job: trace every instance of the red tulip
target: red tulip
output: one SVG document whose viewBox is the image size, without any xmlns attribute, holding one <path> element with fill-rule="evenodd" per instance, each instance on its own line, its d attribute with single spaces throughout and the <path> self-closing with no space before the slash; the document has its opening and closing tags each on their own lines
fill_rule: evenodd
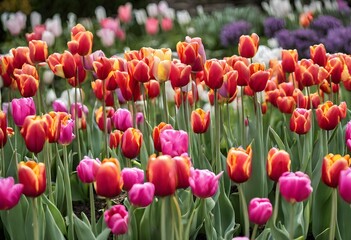
<svg viewBox="0 0 351 240">
<path fill-rule="evenodd" d="M 34 161 L 30 160 L 31 161 L 23 162 L 23 161 L 19 163 L 18 168 L 18 174 L 19 182 L 24 186 L 23 190 L 23 194 L 29 197 L 37 197 L 46 191 L 46 171 L 44 163 L 38 163 Z"/>
</svg>

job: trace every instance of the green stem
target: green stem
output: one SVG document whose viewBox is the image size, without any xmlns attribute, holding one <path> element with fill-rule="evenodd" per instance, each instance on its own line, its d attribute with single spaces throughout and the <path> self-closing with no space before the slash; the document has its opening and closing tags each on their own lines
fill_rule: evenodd
<svg viewBox="0 0 351 240">
<path fill-rule="evenodd" d="M 1 153 L 1 161 L 0 159 L 2 168 L 1 170 L 1 174 L 0 176 L 5 178 L 6 176 L 6 166 L 4 154 L 4 149 L 2 148 L 0 149 Z"/>
<path fill-rule="evenodd" d="M 276 225 L 276 221 L 278 214 L 279 205 L 280 189 L 279 183 L 278 181 L 276 185 L 275 198 L 274 207 L 273 216 L 273 220 L 274 226 Z"/>
<path fill-rule="evenodd" d="M 39 230 L 38 217 L 39 219 L 38 212 L 38 202 L 37 198 L 32 198 L 32 202 L 33 206 L 32 211 L 33 209 L 33 235 L 35 240 L 39 240 Z"/>
<path fill-rule="evenodd" d="M 246 237 L 249 237 L 249 221 L 247 205 L 244 193 L 242 188 L 242 184 L 238 184 L 237 186 L 239 194 L 241 210 L 243 215 L 244 221 L 244 232 Z"/>
<path fill-rule="evenodd" d="M 64 167 L 65 169 L 64 180 L 66 191 L 67 212 L 68 220 L 68 238 L 69 240 L 73 240 L 74 238 L 73 218 L 73 213 L 72 198 L 71 193 L 70 174 L 69 167 L 67 150 L 67 146 L 63 146 Z"/>
<path fill-rule="evenodd" d="M 214 169 L 217 174 L 218 173 L 221 171 L 222 167 L 221 168 L 220 149 L 220 110 L 218 102 L 218 91 L 216 88 L 214 91 L 214 105 L 215 123 L 215 145 L 214 143 L 215 149 L 215 155 L 214 164 L 215 162 Z"/>
<path fill-rule="evenodd" d="M 134 99 L 134 97 L 132 97 L 132 110 L 133 126 L 135 128 L 137 128 L 136 117 L 137 112 L 136 105 Z"/>
<path fill-rule="evenodd" d="M 289 228 L 289 240 L 293 240 L 294 238 L 294 230 L 295 226 L 294 222 L 295 214 L 295 203 L 291 203 L 293 204 L 290 204 L 290 211 Z"/>
<path fill-rule="evenodd" d="M 161 238 L 162 240 L 166 240 L 167 238 L 167 233 L 166 226 L 167 222 L 166 217 L 166 197 L 162 197 L 161 200 Z"/>
<path fill-rule="evenodd" d="M 107 126 L 107 122 L 106 105 L 105 100 L 106 92 L 105 85 L 105 81 L 103 81 L 103 87 L 102 85 L 103 91 L 103 98 L 102 102 L 103 106 L 103 118 L 104 136 L 104 149 L 105 157 L 107 158 L 109 157 L 108 146 L 108 139 Z"/>
<path fill-rule="evenodd" d="M 163 105 L 164 121 L 167 123 L 169 123 L 168 105 L 167 103 L 166 94 L 166 89 L 165 82 L 162 82 L 161 85 L 161 90 Z"/>
<path fill-rule="evenodd" d="M 245 121 L 244 104 L 244 87 L 241 87 L 241 110 L 239 116 L 240 114 L 240 128 L 241 144 L 244 148 L 246 146 L 246 142 L 245 125 Z"/>
<path fill-rule="evenodd" d="M 179 240 L 182 238 L 180 237 L 183 232 L 182 217 L 181 212 L 177 198 L 176 198 L 174 194 L 172 197 L 173 207 L 175 208 L 177 216 L 177 220 L 176 229 L 175 228 L 177 239 Z M 177 227 L 178 224 L 178 229 Z M 173 214 L 172 215 L 173 217 Z"/>
<path fill-rule="evenodd" d="M 75 87 L 75 120 L 74 118 L 75 122 L 75 132 L 77 140 L 78 150 L 78 155 L 80 161 L 82 158 L 80 142 L 79 130 L 78 123 L 79 119 L 78 118 L 78 89 L 79 88 Z"/>
<path fill-rule="evenodd" d="M 251 237 L 251 240 L 254 240 L 256 236 L 258 228 L 258 224 L 255 224 L 253 230 Z"/>
<path fill-rule="evenodd" d="M 96 227 L 96 223 L 95 210 L 94 193 L 94 188 L 93 183 L 90 183 L 89 186 L 89 190 L 90 206 L 91 222 L 91 224 L 92 230 L 95 236 L 97 234 Z"/>
<path fill-rule="evenodd" d="M 44 150 L 45 154 L 44 162 L 46 167 L 47 185 L 49 197 L 49 199 L 52 203 L 53 201 L 52 187 L 51 166 L 51 160 L 50 153 L 51 149 L 49 144 L 47 141 L 44 146 Z"/>
<path fill-rule="evenodd" d="M 331 214 L 330 223 L 329 236 L 329 240 L 334 240 L 335 238 L 336 223 L 337 219 L 337 190 L 335 187 L 332 191 L 332 201 Z"/>
</svg>

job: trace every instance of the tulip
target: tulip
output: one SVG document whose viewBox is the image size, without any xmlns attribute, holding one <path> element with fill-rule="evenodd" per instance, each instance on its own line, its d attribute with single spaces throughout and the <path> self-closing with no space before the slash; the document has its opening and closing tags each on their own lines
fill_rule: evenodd
<svg viewBox="0 0 351 240">
<path fill-rule="evenodd" d="M 238 72 L 236 71 L 228 71 L 223 77 L 223 83 L 218 92 L 221 97 L 229 99 L 235 98 L 237 93 L 237 84 Z"/>
<path fill-rule="evenodd" d="M 231 240 L 249 240 L 249 238 L 244 236 L 245 237 L 235 237 Z"/>
<path fill-rule="evenodd" d="M 112 198 L 117 196 L 121 193 L 123 185 L 123 180 L 121 174 L 120 165 L 117 159 L 115 158 L 111 158 L 109 159 L 105 158 L 102 162 L 98 170 L 97 171 L 95 178 L 96 183 L 95 184 L 95 188 L 97 195 L 108 198 Z"/>
<path fill-rule="evenodd" d="M 13 56 L 13 68 L 16 69 L 21 69 L 24 64 L 28 64 L 31 65 L 32 63 L 30 59 L 29 47 L 19 47 L 11 49 L 11 52 Z"/>
<path fill-rule="evenodd" d="M 335 188 L 338 186 L 339 180 L 340 172 L 348 168 L 351 162 L 350 157 L 349 155 L 342 156 L 339 154 L 333 155 L 335 154 L 330 153 L 324 157 L 322 165 L 322 179 L 324 183 L 330 187 Z"/>
<path fill-rule="evenodd" d="M 270 179 L 276 182 L 278 181 L 280 176 L 285 172 L 290 171 L 291 160 L 289 155 L 286 151 L 277 149 L 277 148 L 272 147 L 268 153 L 268 157 L 266 167 L 267 173 Z"/>
<path fill-rule="evenodd" d="M 77 73 L 72 77 L 67 79 L 67 81 L 72 87 L 76 87 L 80 85 L 84 82 L 87 77 L 87 75 L 86 70 L 85 70 L 83 65 L 82 56 L 76 54 L 74 55 L 73 55 L 75 63 L 76 63 L 76 69 Z"/>
<path fill-rule="evenodd" d="M 18 203 L 22 194 L 24 188 L 23 184 L 15 184 L 14 182 L 14 178 L 12 177 L 8 177 L 6 178 L 0 178 L 0 210 L 8 210 L 16 206 Z"/>
<path fill-rule="evenodd" d="M 106 107 L 105 112 L 106 110 L 106 122 L 107 132 L 110 133 L 112 129 L 112 117 L 114 113 L 114 109 L 111 107 Z M 103 107 L 101 107 L 95 111 L 95 119 L 98 126 L 101 131 L 104 131 L 103 113 Z"/>
<path fill-rule="evenodd" d="M 325 66 L 327 62 L 327 58 L 325 46 L 323 44 L 320 44 L 316 45 L 310 46 L 310 53 L 311 59 L 312 59 L 314 63 L 318 64 L 318 65 L 323 67 Z"/>
<path fill-rule="evenodd" d="M 346 169 L 341 171 L 340 173 L 339 180 L 338 188 L 341 198 L 349 204 L 351 203 L 351 168 L 346 168 Z"/>
<path fill-rule="evenodd" d="M 290 114 L 294 111 L 296 105 L 295 98 L 294 100 L 293 96 L 287 96 L 281 97 L 279 96 L 276 100 L 276 102 L 277 106 L 280 111 L 280 112 Z"/>
<path fill-rule="evenodd" d="M 109 209 L 105 211 L 104 215 L 104 219 L 106 224 L 108 228 L 110 228 L 112 233 L 115 235 L 122 235 L 128 232 L 128 226 L 129 218 L 128 213 L 126 210 L 125 206 L 121 205 L 115 205 Z"/>
<path fill-rule="evenodd" d="M 268 198 L 254 198 L 250 201 L 248 210 L 249 212 L 249 220 L 255 224 L 262 225 L 266 223 L 268 221 L 272 214 L 273 210 L 272 205 L 269 200 Z"/>
<path fill-rule="evenodd" d="M 117 75 L 118 73 L 119 75 L 117 78 L 117 83 L 124 99 L 128 101 L 132 101 L 130 100 L 137 101 L 140 97 L 141 93 L 140 92 L 140 86 L 139 82 L 135 79 L 135 76 L 131 77 L 130 76 L 127 72 L 123 72 L 117 71 Z"/>
<path fill-rule="evenodd" d="M 146 96 L 151 99 L 158 97 L 160 94 L 160 85 L 158 81 L 152 79 L 145 83 L 144 82 L 144 86 L 146 90 Z"/>
<path fill-rule="evenodd" d="M 345 133 L 345 141 L 346 145 L 350 152 L 351 150 L 351 121 L 349 121 L 346 126 Z"/>
<path fill-rule="evenodd" d="M 193 111 L 192 110 L 191 119 L 191 125 L 194 132 L 195 133 L 199 134 L 201 133 L 205 133 L 208 129 L 210 122 L 210 111 L 205 112 L 203 109 L 199 108 Z"/>
<path fill-rule="evenodd" d="M 164 122 L 161 122 L 159 125 L 154 127 L 152 134 L 155 151 L 156 150 L 160 152 L 162 151 L 161 146 L 161 144 L 160 135 L 163 130 L 169 129 L 173 129 L 172 125 L 168 124 Z"/>
<path fill-rule="evenodd" d="M 120 5 L 118 8 L 118 18 L 121 22 L 128 23 L 132 20 L 132 4 L 129 2 L 128 2 L 124 5 Z"/>
<path fill-rule="evenodd" d="M 136 157 L 139 155 L 143 139 L 143 136 L 140 130 L 133 128 L 128 128 L 123 134 L 122 138 L 121 145 L 122 154 L 126 157 L 131 159 Z"/>
<path fill-rule="evenodd" d="M 56 53 L 51 54 L 48 58 L 47 61 L 49 67 L 54 73 L 56 75 L 60 77 L 68 79 L 76 76 L 77 65 L 73 55 L 70 52 L 66 51 L 62 54 Z"/>
<path fill-rule="evenodd" d="M 134 80 L 138 82 L 148 82 L 150 79 L 150 69 L 148 65 L 145 61 L 134 59 L 128 62 L 127 63 L 127 68 L 129 76 Z"/>
<path fill-rule="evenodd" d="M 162 197 L 171 195 L 175 193 L 178 184 L 176 163 L 174 159 L 173 159 L 168 155 L 163 155 L 156 157 L 155 155 L 151 155 L 148 161 L 147 168 L 146 172 L 148 181 L 155 185 L 155 195 Z"/>
<path fill-rule="evenodd" d="M 123 168 L 123 170 L 121 171 L 123 182 L 123 189 L 127 191 L 128 191 L 132 188 L 134 184 L 140 183 L 140 184 L 144 182 L 144 171 L 138 168 L 134 168 Z"/>
<path fill-rule="evenodd" d="M 147 19 L 146 20 L 145 25 L 145 29 L 147 33 L 147 34 L 151 35 L 155 35 L 157 34 L 159 30 L 159 26 L 158 19 L 154 18 L 149 18 Z"/>
<path fill-rule="evenodd" d="M 325 130 L 331 130 L 335 128 L 339 123 L 341 119 L 345 116 L 345 112 L 346 106 L 345 102 L 342 102 L 339 106 L 335 105 L 330 101 L 326 101 L 326 102 L 318 106 L 316 110 L 316 116 L 317 122 L 319 127 Z"/>
<path fill-rule="evenodd" d="M 133 126 L 132 114 L 131 113 L 128 109 L 122 108 L 120 108 L 115 111 L 112 117 L 112 120 L 114 127 L 118 129 L 118 130 L 125 131 L 129 128 Z"/>
<path fill-rule="evenodd" d="M 176 46 L 177 51 L 179 58 L 181 62 L 192 67 L 192 71 L 196 72 L 204 70 L 203 69 L 203 65 L 206 60 L 206 55 L 201 53 L 201 49 L 203 49 L 203 47 L 202 43 L 200 44 L 201 40 L 199 41 L 191 41 L 191 40 L 188 42 L 178 42 Z"/>
<path fill-rule="evenodd" d="M 184 189 L 188 187 L 189 187 L 189 183 L 190 169 L 192 167 L 192 163 L 190 157 L 186 154 L 181 155 L 183 156 L 179 156 L 173 157 L 174 162 L 175 160 L 177 171 L 177 178 L 178 182 L 177 189 L 184 188 Z"/>
<path fill-rule="evenodd" d="M 169 80 L 170 76 L 172 62 L 169 60 L 161 60 L 159 57 L 155 56 L 154 57 L 153 67 L 152 69 L 154 78 L 158 81 L 160 82 L 164 82 L 168 80 Z"/>
<path fill-rule="evenodd" d="M 97 174 L 97 172 L 101 164 L 100 160 L 96 158 L 96 159 L 89 158 L 88 156 L 85 156 L 79 163 L 76 169 L 77 171 L 78 178 L 83 182 L 86 183 L 91 183 L 95 181 L 95 178 Z"/>
<path fill-rule="evenodd" d="M 34 63 L 46 62 L 46 60 L 48 56 L 48 47 L 46 42 L 45 41 L 37 40 L 33 40 L 29 42 L 29 51 L 31 62 Z"/>
<path fill-rule="evenodd" d="M 31 161 L 23 162 L 23 161 L 19 163 L 18 168 L 18 178 L 20 183 L 23 184 L 23 194 L 29 197 L 37 197 L 46 191 L 46 169 L 44 163 L 38 163 L 34 161 L 30 160 Z"/>
<path fill-rule="evenodd" d="M 35 67 L 29 64 L 25 63 L 22 67 L 21 69 L 15 69 L 14 71 L 14 75 L 17 85 L 18 89 L 23 97 L 31 97 L 35 95 L 38 89 L 39 85 L 39 76 L 37 71 Z"/>
<path fill-rule="evenodd" d="M 223 173 L 223 171 L 216 175 L 212 172 L 206 169 L 203 170 L 190 168 L 190 173 L 189 182 L 191 189 L 192 193 L 197 197 L 202 198 L 206 198 L 211 197 L 216 194 L 216 193 L 218 189 L 219 179 Z"/>
<path fill-rule="evenodd" d="M 152 183 L 148 182 L 144 183 L 140 183 L 134 184 L 128 193 L 128 198 L 132 205 L 140 207 L 146 207 L 152 203 L 154 197 L 155 191 L 155 187 Z"/>
<path fill-rule="evenodd" d="M 305 134 L 310 130 L 311 126 L 311 124 L 312 110 L 307 110 L 303 108 L 296 108 L 291 116 L 290 121 L 290 129 L 291 131 L 301 135 L 301 134 Z"/>
<path fill-rule="evenodd" d="M 182 130 L 164 129 L 160 134 L 161 149 L 163 154 L 169 155 L 172 157 L 179 156 L 183 154 L 184 153 L 188 153 L 188 133 Z"/>
<path fill-rule="evenodd" d="M 248 84 L 253 91 L 256 92 L 260 92 L 264 90 L 267 84 L 270 74 L 265 68 L 264 64 L 256 63 L 252 63 L 254 64 L 250 64 L 249 68 L 250 72 L 250 77 L 248 83 Z"/>
<path fill-rule="evenodd" d="M 105 101 L 106 106 L 114 106 L 114 99 L 113 92 L 106 89 L 106 85 L 105 88 L 105 96 L 103 93 L 103 80 L 98 79 L 92 82 L 91 81 L 91 86 L 94 93 L 97 99 L 102 100 L 100 101 Z"/>
<path fill-rule="evenodd" d="M 302 172 L 298 171 L 299 172 L 285 172 L 279 179 L 280 192 L 286 201 L 291 202 L 289 203 L 301 202 L 305 200 L 309 197 L 313 190 L 311 185 L 311 181 L 308 175 Z"/>
<path fill-rule="evenodd" d="M 245 61 L 236 61 L 233 67 L 233 69 L 237 71 L 238 72 L 237 85 L 242 86 L 247 86 L 249 81 L 250 75 L 250 71 L 248 63 L 246 65 Z"/>
<path fill-rule="evenodd" d="M 229 65 L 228 66 L 224 60 L 210 59 L 205 62 L 204 67 L 204 81 L 207 86 L 212 89 L 218 89 L 222 86 L 224 74 L 230 70 Z"/>
<path fill-rule="evenodd" d="M 72 54 L 79 54 L 80 56 L 84 56 L 90 54 L 92 50 L 93 35 L 90 31 L 86 31 L 85 27 L 80 24 L 78 24 L 72 28 L 71 33 L 71 41 L 67 42 L 67 45 L 69 49 Z"/>
<path fill-rule="evenodd" d="M 70 115 L 66 115 L 61 121 L 60 134 L 60 136 L 58 140 L 58 143 L 62 145 L 68 145 L 73 141 L 75 137 L 74 132 L 75 121 L 73 119 L 72 120 Z"/>
<path fill-rule="evenodd" d="M 23 125 L 21 130 L 21 134 L 24 139 L 26 146 L 28 150 L 37 154 L 37 153 L 41 152 L 43 148 L 47 138 L 48 126 L 45 117 L 31 115 L 31 116 L 26 117 L 26 118 Z"/>
<path fill-rule="evenodd" d="M 123 133 L 122 132 L 118 130 L 114 130 L 114 131 L 110 133 L 109 140 L 109 144 L 110 148 L 114 149 L 118 147 L 121 141 Z"/>
<path fill-rule="evenodd" d="M 282 52 L 282 63 L 281 63 L 283 71 L 289 73 L 291 73 L 295 71 L 295 67 L 298 61 L 298 53 L 296 49 L 291 50 L 287 50 L 283 49 Z"/>
<path fill-rule="evenodd" d="M 342 79 L 342 75 L 344 70 L 344 64 L 340 58 L 338 57 L 335 57 L 328 59 L 327 63 L 325 67 L 328 72 L 329 72 L 330 76 L 331 82 L 335 84 L 339 84 Z"/>
<path fill-rule="evenodd" d="M 59 112 L 49 112 L 49 113 L 44 115 L 47 125 L 47 136 L 49 143 L 53 143 L 58 142 L 59 136 L 60 138 L 61 126 L 61 120 L 66 114 L 67 113 Z"/>
<path fill-rule="evenodd" d="M 30 115 L 35 115 L 36 113 L 36 109 L 35 104 L 33 98 L 29 97 L 31 98 L 25 98 L 13 99 L 11 102 L 11 107 L 12 115 L 14 122 L 18 127 L 22 127 L 24 123 L 26 117 Z"/>
<path fill-rule="evenodd" d="M 259 41 L 259 37 L 256 33 L 252 33 L 251 36 L 246 35 L 242 35 L 239 39 L 238 50 L 240 56 L 248 58 L 253 58 L 255 55 L 258 49 Z"/>
<path fill-rule="evenodd" d="M 227 171 L 231 180 L 237 183 L 242 183 L 246 181 L 250 178 L 252 169 L 251 163 L 252 161 L 252 152 L 251 145 L 249 145 L 245 151 L 242 147 L 236 148 L 231 148 L 228 153 L 227 158 Z"/>
<path fill-rule="evenodd" d="M 7 140 L 7 122 L 6 113 L 0 110 L 0 148 L 1 148 L 6 144 Z"/>
<path fill-rule="evenodd" d="M 66 112 L 67 114 L 68 110 L 67 107 L 65 103 L 65 102 L 60 99 L 57 99 L 53 101 L 52 106 L 54 111 L 57 112 Z"/>
<path fill-rule="evenodd" d="M 3 81 L 4 88 L 5 87 L 10 87 L 13 82 L 13 69 L 14 71 L 13 64 L 13 56 L 7 55 L 3 55 L 5 56 L 0 56 L 0 75 Z"/>
<path fill-rule="evenodd" d="M 192 66 L 181 63 L 176 63 L 172 62 L 171 64 L 170 75 L 169 77 L 172 87 L 175 88 L 179 87 L 180 88 L 185 86 L 188 85 L 191 79 L 191 67 Z"/>
</svg>

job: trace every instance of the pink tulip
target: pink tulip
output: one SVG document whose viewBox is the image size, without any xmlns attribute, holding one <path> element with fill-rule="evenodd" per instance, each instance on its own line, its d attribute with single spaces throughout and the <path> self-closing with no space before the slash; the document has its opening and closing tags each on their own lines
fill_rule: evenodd
<svg viewBox="0 0 351 240">
<path fill-rule="evenodd" d="M 305 200 L 309 197 L 313 190 L 311 185 L 311 181 L 308 175 L 302 172 L 298 171 L 299 172 L 287 172 L 283 173 L 281 177 L 279 179 L 280 191 L 285 200 L 292 203 L 304 201 Z"/>
<path fill-rule="evenodd" d="M 161 28 L 162 30 L 167 32 L 168 31 L 172 30 L 173 28 L 173 23 L 172 19 L 168 18 L 163 18 L 161 22 Z"/>
<path fill-rule="evenodd" d="M 74 133 L 74 129 L 75 121 L 72 119 L 68 117 L 65 117 L 61 122 L 60 135 L 58 141 L 58 143 L 64 145 L 68 145 L 73 141 L 75 137 Z"/>
<path fill-rule="evenodd" d="M 120 5 L 118 9 L 118 17 L 121 22 L 128 23 L 132 20 L 132 4 L 129 2 L 128 2 L 124 5 Z"/>
<path fill-rule="evenodd" d="M 123 189 L 127 191 L 129 191 L 133 186 L 133 185 L 138 183 L 140 184 L 144 182 L 144 171 L 140 169 L 136 168 L 124 168 L 121 172 L 124 185 L 123 184 Z"/>
<path fill-rule="evenodd" d="M 114 45 L 115 41 L 115 33 L 111 29 L 103 28 L 101 29 L 99 29 L 96 34 L 100 37 L 101 42 L 104 47 L 110 47 Z"/>
<path fill-rule="evenodd" d="M 351 122 L 350 120 L 347 124 L 345 132 L 345 139 L 346 145 L 348 148 L 350 152 L 351 150 Z"/>
<path fill-rule="evenodd" d="M 155 35 L 157 34 L 159 30 L 159 26 L 158 19 L 154 18 L 148 18 L 146 21 L 145 25 L 145 29 L 147 33 L 147 34 L 151 35 Z"/>
<path fill-rule="evenodd" d="M 343 200 L 350 204 L 351 202 L 351 168 L 344 169 L 346 170 L 341 171 L 339 178 L 339 183 L 338 187 L 339 193 Z"/>
<path fill-rule="evenodd" d="M 91 183 L 95 181 L 95 177 L 101 163 L 99 159 L 94 159 L 90 158 L 87 156 L 85 156 L 79 163 L 76 169 L 77 170 L 77 174 L 80 180 L 85 183 Z"/>
<path fill-rule="evenodd" d="M 7 178 L 0 178 L 0 210 L 8 210 L 12 208 L 18 204 L 24 188 L 23 184 L 14 184 L 14 179 L 13 177 L 9 177 Z"/>
<path fill-rule="evenodd" d="M 75 114 L 76 108 L 78 109 L 78 116 L 76 117 L 81 118 L 83 117 L 83 112 L 85 116 L 89 113 L 89 111 L 86 105 L 82 105 L 84 104 L 78 102 L 77 105 L 79 106 L 77 107 L 76 107 L 76 103 L 72 103 L 71 105 L 70 112 L 72 119 L 75 119 Z"/>
<path fill-rule="evenodd" d="M 139 125 L 143 123 L 144 121 L 144 116 L 142 112 L 137 112 L 136 117 L 136 123 Z"/>
<path fill-rule="evenodd" d="M 155 191 L 155 187 L 152 183 L 148 182 L 141 184 L 134 184 L 133 186 L 128 193 L 128 196 L 129 200 L 133 205 L 142 207 L 146 207 L 152 203 L 154 196 Z"/>
<path fill-rule="evenodd" d="M 217 192 L 218 188 L 219 179 L 223 173 L 223 171 L 216 175 L 212 172 L 206 169 L 203 170 L 190 168 L 190 172 L 189 183 L 193 194 L 197 197 L 201 198 L 205 198 L 212 197 Z"/>
<path fill-rule="evenodd" d="M 53 101 L 52 106 L 54 111 L 57 112 L 64 112 L 68 113 L 68 110 L 66 105 L 65 102 L 61 101 L 63 100 L 57 99 Z"/>
<path fill-rule="evenodd" d="M 116 235 L 122 235 L 128 232 L 128 213 L 126 210 L 125 206 L 121 205 L 114 205 L 114 206 L 110 208 L 111 209 L 105 211 L 104 215 L 104 219 L 106 224 L 108 228 L 110 228 L 112 233 Z"/>
<path fill-rule="evenodd" d="M 165 129 L 160 134 L 161 149 L 163 154 L 172 156 L 173 157 L 182 155 L 184 153 L 188 153 L 188 135 L 185 131 L 181 130 Z"/>
<path fill-rule="evenodd" d="M 231 240 L 249 240 L 249 238 L 244 236 L 245 237 L 235 237 Z"/>
<path fill-rule="evenodd" d="M 249 220 L 255 224 L 262 225 L 266 223 L 268 221 L 272 214 L 273 210 L 272 205 L 269 200 L 270 199 L 264 198 L 253 198 L 250 202 L 248 211 L 249 211 Z"/>
<path fill-rule="evenodd" d="M 35 115 L 36 113 L 36 109 L 34 101 L 32 97 L 27 98 L 13 99 L 11 102 L 11 106 L 12 114 L 14 122 L 17 126 L 22 127 L 24 122 L 25 118 L 30 115 Z"/>
<path fill-rule="evenodd" d="M 120 109 L 117 109 L 112 117 L 112 120 L 114 125 L 117 129 L 122 131 L 126 131 L 128 128 L 133 127 L 133 123 L 132 116 L 131 112 L 127 109 L 123 108 L 118 108 Z"/>
</svg>

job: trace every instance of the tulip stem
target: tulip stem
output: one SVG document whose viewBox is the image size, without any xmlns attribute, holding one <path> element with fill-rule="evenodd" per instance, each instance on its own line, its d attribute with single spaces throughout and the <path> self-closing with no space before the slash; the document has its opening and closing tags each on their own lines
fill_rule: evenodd
<svg viewBox="0 0 351 240">
<path fill-rule="evenodd" d="M 336 188 L 332 190 L 332 199 L 331 214 L 330 223 L 329 236 L 329 240 L 334 240 L 335 238 L 335 233 L 337 217 L 337 190 Z"/>
<path fill-rule="evenodd" d="M 64 180 L 66 191 L 67 212 L 68 220 L 68 238 L 69 240 L 73 240 L 74 238 L 73 217 L 73 213 L 72 198 L 71 194 L 70 175 L 68 161 L 67 146 L 64 145 L 63 147 L 64 167 L 65 169 Z"/>
<path fill-rule="evenodd" d="M 78 120 L 78 89 L 79 88 L 75 87 L 75 114 L 74 118 L 75 124 L 75 133 L 77 138 L 78 152 L 78 156 L 81 161 L 82 158 L 81 153 L 80 138 L 79 133 Z M 82 106 L 81 106 L 82 108 L 84 107 Z M 77 77 L 78 79 L 78 76 Z"/>
<path fill-rule="evenodd" d="M 1 174 L 0 176 L 5 178 L 6 176 L 6 167 L 4 153 L 4 149 L 2 148 L 0 149 L 1 153 L 1 165 L 2 169 L 1 170 Z"/>
<path fill-rule="evenodd" d="M 90 183 L 89 186 L 89 190 L 90 206 L 91 223 L 91 227 L 94 234 L 95 235 L 97 234 L 96 229 L 96 223 L 95 210 L 94 193 L 93 187 L 93 183 Z"/>
<path fill-rule="evenodd" d="M 244 147 L 242 148 L 246 147 L 246 140 L 245 127 L 245 121 L 244 104 L 244 88 L 242 85 L 241 90 L 241 111 L 239 115 L 240 115 L 240 127 L 241 145 Z"/>
<path fill-rule="evenodd" d="M 247 205 L 244 193 L 242 188 L 242 184 L 238 184 L 237 186 L 239 194 L 241 209 L 243 215 L 244 221 L 244 230 L 245 236 L 249 237 L 249 221 Z"/>
<path fill-rule="evenodd" d="M 255 239 L 257 232 L 258 228 L 258 224 L 255 224 L 253 230 L 252 234 L 250 239 L 253 240 Z"/>
<path fill-rule="evenodd" d="M 48 191 L 49 197 L 49 199 L 52 203 L 53 201 L 52 187 L 51 174 L 51 159 L 52 159 L 50 155 L 51 149 L 49 149 L 50 147 L 51 146 L 47 144 L 49 143 L 45 143 L 44 148 L 45 156 L 44 160 L 46 168 L 47 178 Z"/>
<path fill-rule="evenodd" d="M 291 203 L 293 204 L 290 204 L 290 211 L 289 228 L 289 240 L 293 240 L 294 238 L 294 230 L 295 226 L 294 222 L 295 214 L 295 203 Z"/>
<path fill-rule="evenodd" d="M 214 169 L 215 173 L 219 173 L 221 171 L 222 167 L 221 168 L 220 149 L 220 110 L 218 102 L 218 91 L 216 88 L 214 91 L 214 105 L 215 123 L 215 142 L 214 147 L 215 145 L 215 150 Z"/>
<path fill-rule="evenodd" d="M 38 216 L 39 218 L 38 213 L 38 202 L 37 198 L 32 198 L 33 210 L 33 235 L 35 240 L 39 240 L 39 231 Z"/>
<path fill-rule="evenodd" d="M 102 85 L 103 91 L 103 98 L 102 102 L 103 106 L 103 119 L 104 137 L 104 149 L 105 157 L 107 158 L 109 157 L 108 146 L 108 141 L 107 124 L 107 119 L 106 108 L 105 95 L 106 97 L 105 81 L 103 81 L 103 87 Z"/>
<path fill-rule="evenodd" d="M 276 185 L 275 196 L 274 208 L 273 215 L 273 221 L 275 227 L 277 217 L 278 215 L 279 204 L 280 188 L 279 182 L 278 181 Z"/>
<path fill-rule="evenodd" d="M 169 123 L 168 108 L 168 106 L 166 96 L 166 89 L 165 82 L 162 82 L 161 85 L 162 96 L 163 106 L 164 119 L 166 123 Z"/>
<path fill-rule="evenodd" d="M 176 237 L 177 239 L 181 239 L 181 237 L 180 237 L 183 232 L 182 217 L 181 212 L 177 198 L 176 198 L 174 194 L 172 197 L 173 205 L 174 209 L 175 208 L 178 220 L 177 224 L 175 225 L 177 226 L 178 224 L 178 228 L 176 227 Z"/>
<path fill-rule="evenodd" d="M 167 222 L 166 217 L 166 197 L 162 197 L 161 200 L 161 240 L 166 240 L 167 238 L 167 233 L 166 226 Z"/>
</svg>

